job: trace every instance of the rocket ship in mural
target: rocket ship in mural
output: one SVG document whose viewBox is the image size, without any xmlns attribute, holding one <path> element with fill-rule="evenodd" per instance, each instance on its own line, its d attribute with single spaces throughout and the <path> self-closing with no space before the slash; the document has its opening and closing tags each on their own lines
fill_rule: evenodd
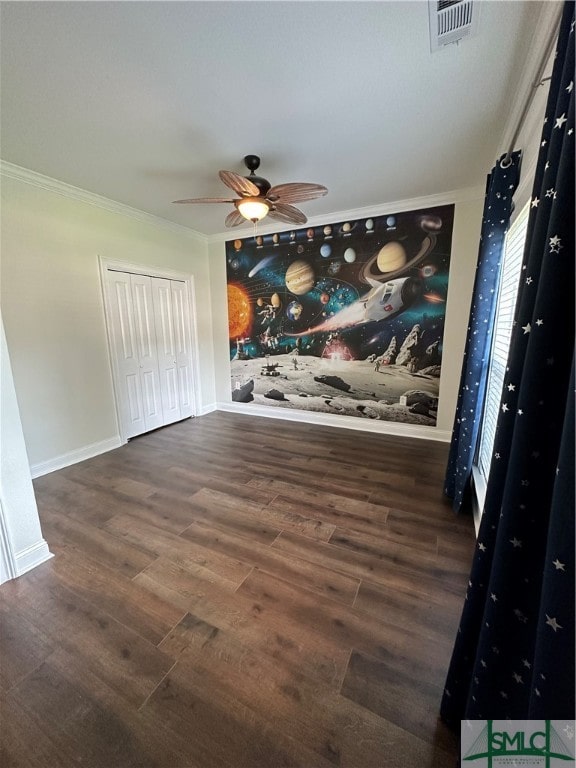
<svg viewBox="0 0 576 768">
<path fill-rule="evenodd" d="M 366 295 L 358 300 L 364 307 L 364 318 L 362 322 L 377 321 L 390 318 L 410 306 L 422 294 L 422 284 L 419 279 L 412 277 L 407 277 L 383 282 L 371 280 L 372 290 Z"/>
<path fill-rule="evenodd" d="M 340 330 L 370 322 L 376 322 L 393 317 L 414 303 L 422 295 L 422 283 L 418 278 L 410 277 L 405 277 L 382 282 L 368 278 L 368 282 L 372 287 L 370 291 L 354 302 L 320 324 L 300 334 L 287 334 L 293 336 L 301 336 L 311 333 Z"/>
</svg>

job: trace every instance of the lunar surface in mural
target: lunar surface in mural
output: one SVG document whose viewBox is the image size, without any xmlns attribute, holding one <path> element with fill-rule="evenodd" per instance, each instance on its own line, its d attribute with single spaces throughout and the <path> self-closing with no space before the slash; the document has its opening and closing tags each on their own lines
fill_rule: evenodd
<svg viewBox="0 0 576 768">
<path fill-rule="evenodd" d="M 454 205 L 434 208 L 233 240 L 226 244 L 232 400 L 238 402 L 434 426 L 436 419 L 443 348 L 443 336 L 453 221 Z"/>
</svg>

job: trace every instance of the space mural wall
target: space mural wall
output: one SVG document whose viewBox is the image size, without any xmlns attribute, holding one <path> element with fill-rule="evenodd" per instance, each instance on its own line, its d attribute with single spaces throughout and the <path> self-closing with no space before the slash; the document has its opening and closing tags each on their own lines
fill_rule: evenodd
<svg viewBox="0 0 576 768">
<path fill-rule="evenodd" d="M 436 424 L 454 210 L 450 205 L 233 240 L 226 243 L 232 401 L 431 426 Z"/>
</svg>

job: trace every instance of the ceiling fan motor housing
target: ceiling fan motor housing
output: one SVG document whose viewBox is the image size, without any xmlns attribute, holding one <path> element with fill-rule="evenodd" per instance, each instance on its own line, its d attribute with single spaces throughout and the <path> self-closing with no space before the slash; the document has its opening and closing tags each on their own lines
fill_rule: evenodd
<svg viewBox="0 0 576 768">
<path fill-rule="evenodd" d="M 254 171 L 257 170 L 260 164 L 260 158 L 255 155 L 246 155 L 244 158 L 244 163 L 250 172 L 249 176 L 245 177 L 258 187 L 261 196 L 265 197 L 271 186 L 270 182 L 264 178 L 254 174 Z"/>
<path fill-rule="evenodd" d="M 250 175 L 245 177 L 258 187 L 261 196 L 265 197 L 267 193 L 270 189 L 271 185 L 267 179 L 254 175 Z"/>
</svg>

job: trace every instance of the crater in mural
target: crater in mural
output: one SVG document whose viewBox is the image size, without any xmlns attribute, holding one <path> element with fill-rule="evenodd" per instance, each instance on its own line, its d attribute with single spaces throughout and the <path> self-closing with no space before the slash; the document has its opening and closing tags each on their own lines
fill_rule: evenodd
<svg viewBox="0 0 576 768">
<path fill-rule="evenodd" d="M 408 212 L 229 241 L 226 245 L 232 400 L 239 402 L 417 424 L 436 425 L 454 209 L 453 205 Z"/>
</svg>

